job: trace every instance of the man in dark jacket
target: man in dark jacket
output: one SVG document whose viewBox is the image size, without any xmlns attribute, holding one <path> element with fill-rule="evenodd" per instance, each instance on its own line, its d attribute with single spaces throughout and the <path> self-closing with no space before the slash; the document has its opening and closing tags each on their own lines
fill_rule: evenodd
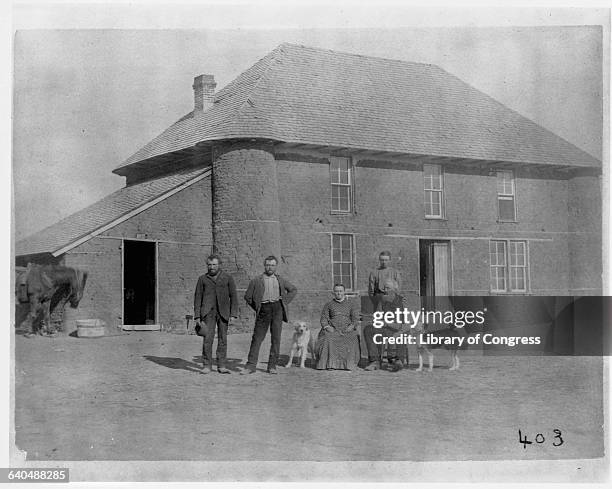
<svg viewBox="0 0 612 489">
<path fill-rule="evenodd" d="M 288 281 L 275 273 L 278 260 L 273 256 L 268 256 L 264 262 L 265 273 L 250 281 L 245 296 L 246 303 L 256 312 L 256 319 L 246 367 L 240 374 L 254 373 L 258 362 L 259 350 L 269 328 L 271 335 L 271 345 L 268 364 L 268 373 L 277 374 L 276 365 L 279 355 L 279 351 L 283 321 L 288 322 L 287 306 L 297 293 L 297 288 Z"/>
<path fill-rule="evenodd" d="M 215 325 L 218 331 L 217 358 L 217 372 L 227 374 L 232 373 L 226 368 L 227 334 L 229 319 L 236 319 L 238 308 L 236 289 L 234 281 L 231 276 L 220 269 L 220 258 L 216 255 L 210 255 L 207 259 L 207 273 L 199 277 L 195 292 L 194 303 L 194 317 L 197 333 L 203 337 L 203 346 L 202 350 L 203 364 L 203 373 L 210 373 L 212 366 L 212 347 L 215 335 Z"/>
</svg>

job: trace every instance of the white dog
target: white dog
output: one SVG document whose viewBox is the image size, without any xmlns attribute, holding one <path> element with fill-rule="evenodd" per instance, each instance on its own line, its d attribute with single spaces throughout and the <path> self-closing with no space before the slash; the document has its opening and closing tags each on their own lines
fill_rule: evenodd
<svg viewBox="0 0 612 489">
<path fill-rule="evenodd" d="M 427 370 L 430 372 L 433 370 L 434 360 L 432 349 L 439 348 L 440 346 L 427 345 L 420 342 L 420 333 L 426 333 L 427 328 L 421 323 L 414 329 L 417 336 L 417 342 L 416 340 L 419 363 L 419 367 L 415 370 L 419 372 L 423 371 L 423 357 L 425 353 L 428 357 L 428 366 Z M 449 367 L 450 371 L 458 370 L 460 367 L 458 352 L 459 347 L 453 345 L 451 346 L 443 347 L 450 351 L 451 357 L 451 361 Z M 439 332 L 445 336 L 465 336 L 465 331 L 451 326 L 449 329 Z"/>
<path fill-rule="evenodd" d="M 297 353 L 300 364 L 300 368 L 305 368 L 305 362 L 308 351 L 310 351 L 313 362 L 315 361 L 314 347 L 314 343 L 309 326 L 306 322 L 298 321 L 295 325 L 295 331 L 292 340 L 292 345 L 288 363 L 286 365 L 287 368 L 292 366 L 293 358 Z"/>
</svg>

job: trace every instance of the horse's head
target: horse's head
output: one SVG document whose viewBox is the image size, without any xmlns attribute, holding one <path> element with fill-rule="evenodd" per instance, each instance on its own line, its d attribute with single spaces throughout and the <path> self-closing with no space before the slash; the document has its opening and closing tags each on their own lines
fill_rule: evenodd
<svg viewBox="0 0 612 489">
<path fill-rule="evenodd" d="M 86 271 L 82 271 L 78 269 L 74 269 L 74 278 L 71 282 L 71 293 L 69 298 L 70 306 L 73 308 L 77 308 L 79 303 L 82 298 L 88 274 Z"/>
<path fill-rule="evenodd" d="M 29 290 L 28 284 L 29 278 L 30 273 L 34 267 L 33 263 L 28 263 L 27 268 L 21 267 L 17 267 L 16 272 L 16 277 L 15 290 L 17 299 L 19 303 L 25 303 L 29 302 L 28 290 Z"/>
<path fill-rule="evenodd" d="M 25 303 L 29 302 L 28 294 L 27 279 L 27 274 L 24 270 L 17 273 L 16 279 L 15 290 L 17 299 L 19 303 Z"/>
</svg>

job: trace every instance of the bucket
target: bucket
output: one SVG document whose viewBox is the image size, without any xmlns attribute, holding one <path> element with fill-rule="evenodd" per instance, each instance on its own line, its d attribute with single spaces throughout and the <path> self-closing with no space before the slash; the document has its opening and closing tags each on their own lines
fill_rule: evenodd
<svg viewBox="0 0 612 489">
<path fill-rule="evenodd" d="M 105 322 L 99 319 L 87 319 L 83 320 L 76 320 L 77 329 L 77 333 L 78 337 L 100 337 L 105 335 Z"/>
</svg>

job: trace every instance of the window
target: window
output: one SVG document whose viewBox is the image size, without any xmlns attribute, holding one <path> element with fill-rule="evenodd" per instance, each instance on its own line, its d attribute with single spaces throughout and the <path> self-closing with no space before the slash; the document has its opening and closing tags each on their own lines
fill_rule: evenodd
<svg viewBox="0 0 612 489">
<path fill-rule="evenodd" d="M 499 221 L 516 221 L 515 202 L 515 188 L 513 170 L 496 171 L 497 177 L 498 211 L 498 217 Z"/>
<path fill-rule="evenodd" d="M 341 213 L 350 213 L 352 210 L 352 171 L 350 158 L 346 157 L 330 157 L 331 198 L 331 211 Z"/>
<path fill-rule="evenodd" d="M 424 190 L 425 218 L 444 218 L 444 208 L 443 204 L 444 200 L 443 191 L 443 177 L 441 165 L 423 164 Z"/>
<path fill-rule="evenodd" d="M 491 291 L 500 291 L 505 292 L 507 280 L 506 275 L 506 242 L 502 241 L 490 241 L 490 258 L 491 280 Z"/>
<path fill-rule="evenodd" d="M 352 290 L 354 282 L 353 257 L 353 236 L 349 234 L 332 234 L 332 260 L 333 276 L 332 285 L 338 283 L 344 284 L 346 290 Z"/>
<path fill-rule="evenodd" d="M 490 269 L 491 291 L 496 292 L 527 292 L 528 261 L 527 258 L 527 246 L 525 241 L 518 241 L 492 240 L 490 243 Z"/>
</svg>

